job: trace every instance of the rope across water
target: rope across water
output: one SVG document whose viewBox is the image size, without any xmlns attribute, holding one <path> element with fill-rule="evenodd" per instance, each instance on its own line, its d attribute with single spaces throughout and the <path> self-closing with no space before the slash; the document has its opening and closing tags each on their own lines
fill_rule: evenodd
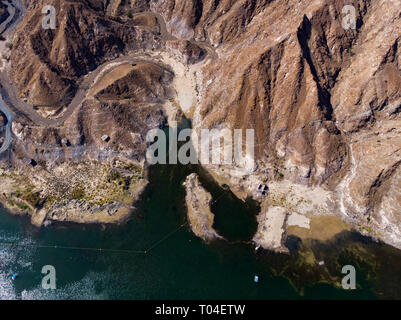
<svg viewBox="0 0 401 320">
<path fill-rule="evenodd" d="M 90 251 L 102 253 L 102 252 L 109 253 L 114 253 L 137 254 L 148 254 L 158 246 L 169 238 L 174 234 L 188 224 L 186 222 L 182 224 L 177 228 L 169 233 L 161 239 L 154 243 L 151 247 L 146 250 L 140 250 L 120 249 L 98 248 L 83 247 L 67 246 L 51 245 L 41 244 L 25 244 L 9 242 L 0 242 L 0 245 L 5 245 L 19 247 L 29 247 L 51 249 L 73 250 L 82 251 Z"/>
</svg>

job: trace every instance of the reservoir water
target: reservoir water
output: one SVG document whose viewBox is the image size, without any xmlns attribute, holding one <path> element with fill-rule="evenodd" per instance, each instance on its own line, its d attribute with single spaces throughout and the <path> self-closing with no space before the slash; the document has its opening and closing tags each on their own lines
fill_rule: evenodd
<svg viewBox="0 0 401 320">
<path fill-rule="evenodd" d="M 334 259 L 344 259 L 343 263 L 358 264 L 361 269 L 357 290 L 347 291 L 326 283 L 314 283 L 307 280 L 305 290 L 296 289 L 291 282 L 297 277 L 314 278 L 301 266 L 292 270 L 294 279 L 287 275 L 276 275 L 274 268 L 291 268 L 299 258 L 296 254 L 282 255 L 263 252 L 256 254 L 253 247 L 246 241 L 255 229 L 252 219 L 256 209 L 252 203 L 243 204 L 227 192 L 214 208 L 216 215 L 227 221 L 232 211 L 237 213 L 233 223 L 217 223 L 216 227 L 221 233 L 229 235 L 230 241 L 218 241 L 207 244 L 198 239 L 185 227 L 173 234 L 148 254 L 104 253 L 61 249 L 0 245 L 0 299 L 247 299 L 348 298 L 378 298 L 373 282 L 365 280 L 371 264 L 358 261 L 363 258 L 343 254 L 342 250 L 351 250 L 354 244 L 361 245 L 365 251 L 378 250 L 389 255 L 387 268 L 393 268 L 401 256 L 398 251 L 383 245 L 379 245 L 355 235 L 347 234 L 336 243 L 322 244 L 320 250 Z M 0 214 L 0 242 L 17 242 L 21 244 L 45 244 L 84 247 L 141 250 L 148 248 L 185 222 L 184 191 L 180 184 L 187 174 L 199 167 L 165 166 L 153 166 L 150 172 L 151 182 L 140 204 L 140 209 L 126 225 L 106 227 L 99 226 L 55 225 L 38 230 L 31 226 L 28 219 L 9 215 L 2 210 Z M 45 290 L 41 288 L 41 270 L 44 265 L 54 265 L 57 273 L 57 290 Z M 381 286 L 382 293 L 391 297 L 400 293 L 399 282 L 390 281 Z M 202 179 L 214 196 L 222 191 L 203 172 Z M 19 278 L 14 281 L 10 278 L 12 273 L 19 273 Z M 255 285 L 253 278 L 256 273 L 261 281 Z"/>
<path fill-rule="evenodd" d="M 289 238 L 290 255 L 258 251 L 248 242 L 256 230 L 256 215 L 259 209 L 254 201 L 242 202 L 214 182 L 198 165 L 156 165 L 149 168 L 150 183 L 129 222 L 119 226 L 56 224 L 38 229 L 31 226 L 28 218 L 13 216 L 0 209 L 0 299 L 316 299 L 369 299 L 401 297 L 401 251 L 382 244 L 376 243 L 353 232 L 345 232 L 329 242 L 314 241 L 307 244 L 294 237 Z M 186 220 L 185 195 L 182 183 L 190 172 L 198 172 L 202 183 L 217 201 L 211 210 L 216 214 L 215 227 L 226 239 L 212 242 L 208 244 L 195 237 L 186 226 L 179 228 Z M 52 245 L 88 248 L 100 248 L 130 250 L 145 250 L 159 243 L 149 254 L 86 251 L 57 248 L 39 248 L 34 245 Z M 343 290 L 341 286 L 341 265 L 353 264 L 357 271 L 357 290 Z M 41 270 L 44 265 L 52 265 L 56 268 L 57 290 L 44 290 L 41 286 L 42 277 Z M 311 253 L 326 262 L 323 269 L 307 263 Z M 19 276 L 14 282 L 10 276 L 16 272 Z M 253 282 L 255 274 L 259 276 L 259 283 Z M 7 244 L 11 242 L 20 244 L 14 247 Z"/>
</svg>

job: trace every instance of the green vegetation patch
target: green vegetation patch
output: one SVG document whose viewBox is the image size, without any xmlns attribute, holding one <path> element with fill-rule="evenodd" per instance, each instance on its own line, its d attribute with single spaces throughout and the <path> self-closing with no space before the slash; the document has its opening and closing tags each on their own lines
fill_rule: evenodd
<svg viewBox="0 0 401 320">
<path fill-rule="evenodd" d="M 70 196 L 71 199 L 79 200 L 84 198 L 85 197 L 85 193 L 84 189 L 80 186 L 75 188 L 74 189 L 71 193 Z"/>
<path fill-rule="evenodd" d="M 20 197 L 27 202 L 35 208 L 39 207 L 41 201 L 40 194 L 39 192 L 29 192 L 25 194 Z"/>
</svg>

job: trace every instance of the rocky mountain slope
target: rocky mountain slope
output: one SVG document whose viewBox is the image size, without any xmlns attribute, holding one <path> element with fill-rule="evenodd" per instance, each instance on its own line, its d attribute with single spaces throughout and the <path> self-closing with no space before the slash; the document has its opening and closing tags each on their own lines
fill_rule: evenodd
<svg viewBox="0 0 401 320">
<path fill-rule="evenodd" d="M 253 196 L 263 203 L 308 216 L 319 214 L 336 214 L 363 232 L 401 248 L 401 131 L 401 6 L 399 1 L 377 0 L 285 0 L 107 0 L 51 1 L 57 10 L 57 30 L 41 29 L 41 8 L 50 1 L 34 0 L 29 2 L 26 16 L 15 32 L 11 61 L 11 76 L 20 97 L 37 106 L 42 116 L 55 117 L 62 114 L 88 76 L 102 66 L 130 54 L 145 61 L 137 66 L 131 64 L 90 85 L 93 90 L 62 124 L 54 128 L 46 128 L 33 124 L 29 116 L 20 118 L 21 132 L 15 122 L 14 131 L 20 139 L 13 146 L 16 157 L 42 157 L 45 162 L 61 163 L 68 160 L 68 151 L 41 153 L 47 146 L 60 144 L 61 138 L 67 135 L 72 145 L 80 147 L 83 159 L 91 148 L 100 151 L 103 143 L 100 138 L 107 131 L 113 142 L 106 158 L 121 155 L 143 161 L 146 144 L 143 140 L 147 130 L 161 125 L 166 117 L 182 112 L 192 120 L 193 128 L 198 131 L 203 128 L 255 129 L 255 153 L 257 166 L 254 171 L 240 176 L 234 174 L 235 167 L 224 165 L 205 165 L 218 180 L 226 181 L 239 197 Z M 353 5 L 356 10 L 356 29 L 345 30 L 342 25 L 344 5 Z M 261 182 L 271 186 L 268 196 L 260 199 L 256 189 Z M 293 199 L 282 196 L 293 194 Z"/>
</svg>

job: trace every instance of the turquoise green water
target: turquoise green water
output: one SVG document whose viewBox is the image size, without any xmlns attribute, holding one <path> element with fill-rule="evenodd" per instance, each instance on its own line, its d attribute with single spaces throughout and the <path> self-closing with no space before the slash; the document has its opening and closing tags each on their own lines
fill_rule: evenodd
<svg viewBox="0 0 401 320">
<path fill-rule="evenodd" d="M 326 243 L 317 242 L 305 243 L 294 237 L 289 238 L 288 245 L 291 249 L 291 255 L 276 254 L 267 252 L 256 252 L 249 242 L 256 230 L 256 215 L 259 209 L 254 201 L 243 202 L 218 186 L 199 166 L 157 165 L 150 168 L 150 183 L 130 221 L 121 226 L 82 226 L 71 224 L 59 224 L 37 229 L 31 226 L 27 218 L 12 216 L 0 209 L 0 242 L 13 242 L 30 245 L 38 244 L 132 250 L 145 250 L 187 221 L 182 183 L 189 173 L 198 171 L 202 183 L 217 201 L 212 208 L 216 216 L 215 227 L 227 240 L 220 240 L 207 244 L 197 238 L 185 227 L 180 229 L 146 255 L 138 254 L 106 253 L 60 249 L 47 249 L 28 246 L 11 247 L 0 243 L 0 299 L 375 299 L 379 297 L 401 298 L 401 251 L 373 242 L 354 233 L 347 232 Z M 357 269 L 357 290 L 349 291 L 337 288 L 341 278 L 341 266 L 352 263 Z M 57 290 L 41 289 L 41 270 L 44 265 L 54 265 L 57 273 Z M 325 268 L 306 264 L 305 256 L 311 253 L 326 262 Z M 262 280 L 257 285 L 252 281 L 256 273 Z M 19 278 L 14 281 L 10 280 L 12 273 L 19 273 Z"/>
<path fill-rule="evenodd" d="M 215 226 L 224 234 L 228 234 L 233 241 L 217 241 L 207 245 L 198 239 L 186 228 L 181 229 L 147 255 L 103 253 L 80 251 L 0 246 L 0 279 L 1 289 L 0 298 L 5 299 L 232 299 L 285 299 L 342 298 L 346 299 L 373 298 L 377 296 L 366 276 L 359 276 L 358 283 L 359 289 L 351 292 L 336 288 L 332 285 L 314 283 L 319 277 L 302 268 L 293 268 L 298 260 L 296 253 L 289 256 L 269 253 L 255 254 L 253 247 L 245 242 L 256 228 L 252 221 L 257 209 L 252 203 L 243 204 L 227 192 L 214 207 L 217 216 L 229 220 L 232 212 L 235 222 L 226 224 L 222 221 Z M 53 244 L 71 246 L 142 250 L 149 247 L 185 221 L 184 192 L 181 183 L 188 172 L 199 170 L 199 167 L 164 166 L 153 166 L 150 172 L 151 184 L 145 193 L 139 210 L 126 225 L 103 228 L 98 226 L 56 225 L 37 230 L 30 225 L 27 219 L 0 212 L 0 240 L 31 244 Z M 334 259 L 343 259 L 342 263 L 355 263 L 358 258 L 351 258 L 340 249 L 350 243 L 362 243 L 367 249 L 372 243 L 363 244 L 361 239 L 346 235 L 338 242 L 319 249 L 329 257 L 334 252 Z M 54 265 L 57 273 L 57 290 L 51 291 L 41 289 L 41 268 L 45 265 Z M 289 279 L 298 277 L 312 280 L 305 280 L 306 289 L 302 293 L 294 288 Z M 202 182 L 209 187 L 213 196 L 223 191 L 202 173 Z M 281 270 L 288 269 L 289 274 L 277 277 L 273 271 L 276 267 Z M 261 283 L 253 283 L 254 274 L 260 275 Z M 10 280 L 13 272 L 21 276 L 15 281 Z M 362 267 L 360 274 L 365 272 Z"/>
</svg>

